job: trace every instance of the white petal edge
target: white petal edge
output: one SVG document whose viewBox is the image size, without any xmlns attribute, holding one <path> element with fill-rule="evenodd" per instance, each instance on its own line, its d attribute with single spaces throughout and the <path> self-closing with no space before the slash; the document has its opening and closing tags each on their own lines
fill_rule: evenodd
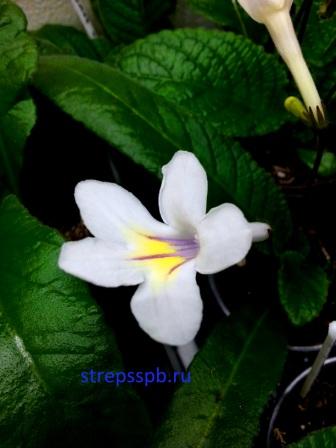
<svg viewBox="0 0 336 448">
<path fill-rule="evenodd" d="M 128 244 L 125 235 L 127 229 L 160 236 L 171 236 L 173 232 L 168 226 L 154 219 L 144 206 L 133 194 L 116 184 L 92 180 L 86 180 L 77 184 L 75 191 L 75 199 L 80 211 L 84 223 L 92 234 L 97 237 L 104 240 L 123 245 Z"/>
<path fill-rule="evenodd" d="M 127 260 L 127 252 L 117 247 L 109 246 L 104 242 L 95 238 L 88 237 L 82 240 L 63 244 L 59 259 L 59 267 L 66 272 L 88 282 L 99 286 L 108 287 L 115 287 L 141 284 L 144 279 L 143 273 Z"/>
<path fill-rule="evenodd" d="M 206 212 L 206 205 L 208 185 L 206 172 L 194 154 L 186 151 L 177 151 L 169 163 L 162 168 L 163 178 L 159 196 L 159 206 L 161 215 L 164 222 L 178 230 L 186 234 L 193 232 L 197 225 L 204 216 Z"/>
<path fill-rule="evenodd" d="M 133 297 L 131 303 L 131 309 L 141 328 L 152 338 L 158 342 L 170 345 L 177 346 L 184 345 L 194 339 L 200 327 L 202 316 L 203 305 L 201 300 L 200 291 L 195 278 L 196 274 L 195 269 L 194 262 L 191 261 L 181 266 L 176 272 L 172 278 L 157 287 L 148 279 L 138 288 Z"/>
<path fill-rule="evenodd" d="M 252 243 L 252 231 L 248 222 L 239 208 L 232 204 L 226 203 L 210 210 L 198 227 L 197 232 L 200 246 L 200 250 L 196 260 L 196 267 L 197 271 L 203 274 L 210 274 L 218 272 L 231 266 L 241 261 L 247 255 Z"/>
</svg>

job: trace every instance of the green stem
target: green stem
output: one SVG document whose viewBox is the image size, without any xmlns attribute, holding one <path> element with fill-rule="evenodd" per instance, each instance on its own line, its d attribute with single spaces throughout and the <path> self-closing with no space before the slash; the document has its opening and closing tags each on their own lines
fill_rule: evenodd
<svg viewBox="0 0 336 448">
<path fill-rule="evenodd" d="M 18 195 L 19 192 L 18 189 L 16 177 L 14 172 L 12 164 L 8 156 L 4 142 L 0 131 L 0 161 L 2 161 L 4 174 L 8 183 L 9 188 L 16 194 Z"/>
<path fill-rule="evenodd" d="M 302 3 L 300 8 L 295 18 L 294 23 L 298 30 L 297 34 L 298 36 L 298 40 L 301 44 L 302 43 L 306 29 L 309 19 L 313 4 L 313 0 L 304 0 Z"/>
<path fill-rule="evenodd" d="M 322 160 L 323 152 L 323 148 L 321 145 L 320 138 L 318 134 L 316 136 L 316 155 L 312 172 L 313 179 L 316 180 L 316 179 L 318 175 L 318 171 Z"/>
<path fill-rule="evenodd" d="M 324 130 L 317 130 L 315 136 L 316 134 L 316 155 L 313 168 L 312 171 L 312 183 L 317 180 L 318 174 L 318 173 L 322 159 L 325 147 Z"/>
<path fill-rule="evenodd" d="M 243 34 L 243 36 L 244 34 L 247 38 L 248 36 L 247 30 L 245 24 L 241 15 L 241 12 L 239 7 L 237 3 L 237 0 L 232 0 L 232 3 L 236 14 Z"/>
<path fill-rule="evenodd" d="M 332 97 L 335 95 L 336 91 L 336 83 L 328 92 L 325 97 L 325 102 L 328 103 L 331 99 L 332 101 Z"/>
</svg>

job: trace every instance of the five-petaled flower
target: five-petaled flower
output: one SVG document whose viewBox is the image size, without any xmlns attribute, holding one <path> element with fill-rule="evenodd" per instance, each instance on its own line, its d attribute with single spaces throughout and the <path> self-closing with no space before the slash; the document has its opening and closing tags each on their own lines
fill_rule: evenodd
<svg viewBox="0 0 336 448">
<path fill-rule="evenodd" d="M 261 223 L 249 223 L 235 205 L 227 203 L 212 209 L 206 214 L 207 176 L 199 161 L 191 152 L 179 151 L 163 169 L 163 179 L 159 197 L 159 208 L 164 223 L 155 220 L 133 194 L 115 184 L 91 180 L 82 181 L 76 186 L 75 198 L 84 222 L 94 237 L 89 237 L 77 242 L 68 242 L 63 245 L 58 264 L 63 270 L 94 284 L 107 287 L 140 284 L 131 301 L 131 309 L 141 328 L 157 341 L 172 345 L 184 345 L 194 338 L 199 329 L 202 318 L 202 301 L 196 279 L 196 273 L 209 274 L 218 272 L 241 261 L 247 254 L 253 241 L 262 241 L 268 237 L 269 226 Z"/>
<path fill-rule="evenodd" d="M 264 24 L 267 28 L 278 51 L 287 65 L 293 76 L 312 120 L 317 126 L 321 127 L 325 126 L 325 116 L 324 109 L 313 79 L 303 56 L 300 45 L 296 36 L 292 21 L 290 15 L 290 9 L 294 0 L 237 0 L 240 4 L 251 17 L 256 21 Z"/>
</svg>

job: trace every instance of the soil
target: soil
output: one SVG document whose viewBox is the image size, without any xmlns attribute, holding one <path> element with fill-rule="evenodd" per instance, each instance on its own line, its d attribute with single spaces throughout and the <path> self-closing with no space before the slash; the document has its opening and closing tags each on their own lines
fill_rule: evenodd
<svg viewBox="0 0 336 448">
<path fill-rule="evenodd" d="M 271 442 L 268 448 L 279 448 L 303 438 L 306 434 L 312 431 L 336 424 L 336 386 L 335 382 L 336 370 L 336 362 L 331 364 L 324 366 L 317 380 L 309 393 L 305 399 L 300 398 L 300 392 L 304 379 L 300 381 L 284 400 L 280 408 L 272 430 Z"/>
</svg>

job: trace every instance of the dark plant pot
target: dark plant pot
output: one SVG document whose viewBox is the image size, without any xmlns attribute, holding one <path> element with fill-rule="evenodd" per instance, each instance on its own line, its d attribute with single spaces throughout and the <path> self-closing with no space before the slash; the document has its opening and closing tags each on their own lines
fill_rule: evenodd
<svg viewBox="0 0 336 448">
<path fill-rule="evenodd" d="M 305 399 L 301 399 L 300 392 L 303 384 L 310 370 L 310 367 L 301 372 L 285 389 L 277 401 L 270 419 L 267 436 L 266 445 L 267 448 L 276 448 L 285 446 L 302 438 L 312 431 L 318 430 L 336 423 L 336 357 L 327 359 L 316 381 L 311 390 Z"/>
</svg>

